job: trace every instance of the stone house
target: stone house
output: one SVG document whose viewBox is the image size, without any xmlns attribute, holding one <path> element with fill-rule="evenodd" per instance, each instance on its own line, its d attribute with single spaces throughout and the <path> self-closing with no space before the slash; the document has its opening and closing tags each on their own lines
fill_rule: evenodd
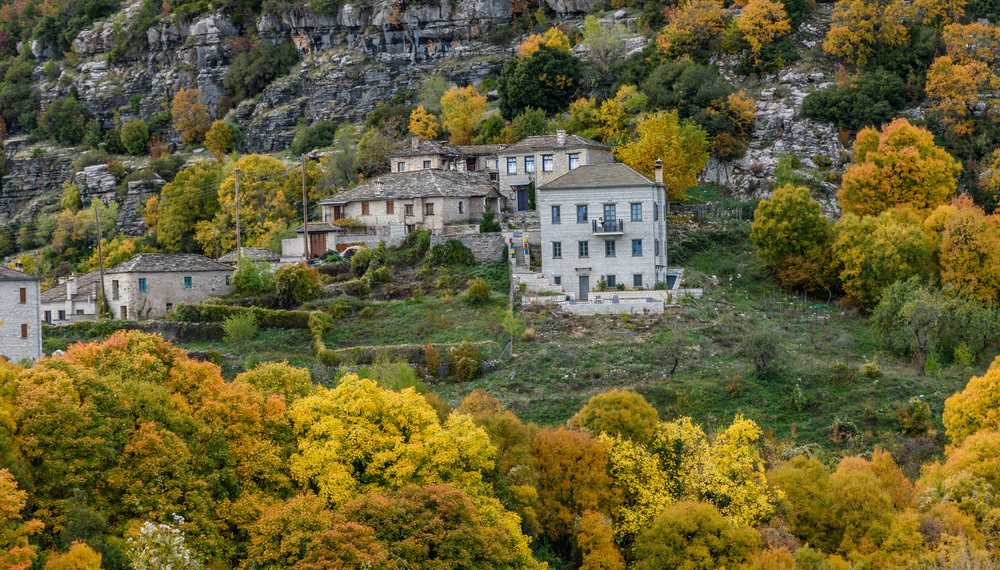
<svg viewBox="0 0 1000 570">
<path fill-rule="evenodd" d="M 589 292 L 595 290 L 603 278 L 607 288 L 613 290 L 620 284 L 629 289 L 651 288 L 668 281 L 665 213 L 667 204 L 666 188 L 662 183 L 662 166 L 657 165 L 657 182 L 622 164 L 610 163 L 581 166 L 538 188 L 538 207 L 541 224 L 541 240 L 542 272 L 549 284 L 575 293 L 577 299 L 586 300 Z"/>
<path fill-rule="evenodd" d="M 479 221 L 487 203 L 498 213 L 506 204 L 486 172 L 462 172 L 453 170 L 428 169 L 415 171 L 391 172 L 320 201 L 324 223 L 349 218 L 356 220 L 370 228 L 382 228 L 388 226 L 398 226 L 408 233 L 416 229 L 440 230 L 449 224 L 475 223 Z"/>
<path fill-rule="evenodd" d="M 325 252 L 337 250 L 337 236 L 344 233 L 344 228 L 329 222 L 310 222 L 308 226 L 309 236 L 309 258 L 320 258 Z M 301 225 L 293 230 L 296 234 L 295 238 L 282 239 L 282 252 L 280 258 L 281 263 L 297 262 L 304 261 L 306 256 L 304 235 L 305 225 Z"/>
<path fill-rule="evenodd" d="M 265 262 L 269 264 L 272 270 L 275 270 L 281 266 L 281 255 L 266 248 L 250 247 L 242 247 L 241 252 L 244 257 L 256 263 Z M 239 260 L 239 256 L 235 250 L 219 257 L 218 262 L 235 268 Z"/>
<path fill-rule="evenodd" d="M 530 136 L 515 144 L 501 148 L 497 153 L 499 174 L 499 191 L 510 200 L 512 209 L 519 212 L 530 210 L 529 186 L 533 181 L 536 189 L 581 166 L 613 163 L 614 159 L 611 147 L 578 135 L 567 135 L 564 130 L 558 130 L 556 135 Z"/>
<path fill-rule="evenodd" d="M 492 180 L 496 180 L 497 153 L 502 145 L 455 145 L 447 141 L 425 140 L 421 141 L 415 134 L 411 139 L 410 144 L 390 154 L 390 172 L 398 173 L 429 169 L 454 170 L 465 172 L 484 171 L 490 172 Z"/>
<path fill-rule="evenodd" d="M 100 296 L 100 273 L 98 269 L 82 275 L 72 275 L 62 280 L 56 285 L 41 292 L 41 318 L 43 323 L 56 325 L 63 324 L 69 324 L 82 320 L 92 320 L 97 317 L 98 307 L 98 300 Z"/>
<path fill-rule="evenodd" d="M 105 272 L 104 283 L 109 306 L 113 317 L 121 319 L 142 319 L 165 316 L 168 311 L 180 303 L 196 303 L 208 297 L 230 294 L 235 289 L 230 283 L 234 268 L 196 254 L 161 254 L 141 253 Z"/>
<path fill-rule="evenodd" d="M 40 303 L 40 278 L 0 265 L 0 354 L 14 362 L 22 358 L 38 359 L 42 354 L 42 345 Z"/>
</svg>

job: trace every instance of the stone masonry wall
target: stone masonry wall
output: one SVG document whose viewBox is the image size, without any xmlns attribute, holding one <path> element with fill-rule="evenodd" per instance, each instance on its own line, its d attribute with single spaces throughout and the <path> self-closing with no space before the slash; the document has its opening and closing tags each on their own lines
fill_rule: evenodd
<svg viewBox="0 0 1000 570">
<path fill-rule="evenodd" d="M 2 280 L 0 286 L 0 354 L 13 361 L 26 357 L 34 360 L 42 355 L 41 330 L 41 321 L 39 305 L 40 293 L 39 280 Z M 20 303 L 20 290 L 23 286 L 26 290 L 26 303 Z M 27 325 L 27 338 L 21 338 L 22 323 Z"/>
<path fill-rule="evenodd" d="M 431 239 L 431 246 L 447 243 L 446 242 L 451 239 L 456 239 L 471 249 L 475 257 L 476 262 L 480 263 L 486 261 L 500 260 L 504 258 L 504 254 L 506 249 L 503 237 L 500 233 L 488 233 L 486 234 L 434 235 Z"/>
</svg>

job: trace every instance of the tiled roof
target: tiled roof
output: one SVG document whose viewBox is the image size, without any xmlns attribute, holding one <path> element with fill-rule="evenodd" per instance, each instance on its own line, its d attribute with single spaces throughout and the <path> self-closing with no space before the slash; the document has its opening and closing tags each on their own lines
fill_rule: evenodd
<svg viewBox="0 0 1000 570">
<path fill-rule="evenodd" d="M 395 173 L 389 173 L 321 201 L 320 204 L 337 204 L 361 200 L 407 199 L 431 197 L 476 197 L 488 195 L 496 186 L 489 179 L 489 174 L 484 171 L 470 172 L 433 169 Z"/>
<path fill-rule="evenodd" d="M 624 164 L 618 163 L 607 163 L 609 164 L 585 165 L 581 166 L 540 187 L 539 190 L 589 188 L 613 188 L 619 186 L 633 186 L 654 185 L 654 181 Z"/>
<path fill-rule="evenodd" d="M 84 300 L 92 298 L 96 298 L 96 293 L 100 287 L 100 270 L 95 270 L 75 277 L 77 293 L 71 298 L 74 300 Z M 54 286 L 41 292 L 41 302 L 61 301 L 66 300 L 67 290 L 67 283 L 65 282 Z"/>
<path fill-rule="evenodd" d="M 565 144 L 558 144 L 557 135 L 550 135 L 530 136 L 497 152 L 501 154 L 515 153 L 532 150 L 553 149 L 579 147 L 589 147 L 601 149 L 611 149 L 611 147 L 590 139 L 574 134 L 566 135 Z"/>
<path fill-rule="evenodd" d="M 247 247 L 243 247 L 241 251 L 243 256 L 252 261 L 257 262 L 263 261 L 276 262 L 280 261 L 280 254 L 271 251 L 265 248 Z M 220 257 L 218 261 L 221 263 L 233 264 L 238 262 L 238 256 L 235 250 Z"/>
<path fill-rule="evenodd" d="M 435 154 L 447 156 L 479 156 L 495 154 L 500 149 L 500 145 L 455 145 L 446 141 L 424 140 L 419 142 L 415 149 L 410 142 L 389 155 L 395 157 L 427 155 Z"/>
<path fill-rule="evenodd" d="M 309 229 L 310 233 L 317 232 L 317 233 L 324 232 L 341 232 L 345 229 L 329 222 L 309 222 Z M 301 225 L 291 231 L 298 233 L 304 233 L 303 225 Z"/>
<path fill-rule="evenodd" d="M 8 267 L 4 265 L 0 264 L 0 280 L 39 280 L 40 278 Z"/>
<path fill-rule="evenodd" d="M 216 262 L 204 256 L 193 254 L 167 254 L 141 253 L 105 272 L 108 273 L 121 273 L 162 272 L 219 271 L 233 271 L 231 266 Z"/>
</svg>

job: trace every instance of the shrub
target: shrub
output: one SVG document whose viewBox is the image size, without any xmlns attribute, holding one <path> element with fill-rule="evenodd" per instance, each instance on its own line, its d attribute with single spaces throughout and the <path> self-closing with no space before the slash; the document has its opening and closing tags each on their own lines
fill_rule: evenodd
<svg viewBox="0 0 1000 570">
<path fill-rule="evenodd" d="M 174 310 L 178 320 L 188 322 L 221 322 L 233 315 L 240 314 L 252 314 L 256 319 L 260 327 L 290 329 L 307 329 L 311 313 L 302 311 L 273 310 L 256 307 L 234 307 L 222 305 L 200 304 L 196 305 L 180 304 Z M 122 325 L 116 325 L 102 336 L 107 336 Z"/>
<path fill-rule="evenodd" d="M 438 370 L 440 367 L 440 350 L 431 343 L 429 342 L 424 349 L 425 365 L 431 375 L 436 375 Z"/>
<path fill-rule="evenodd" d="M 896 411 L 896 414 L 900 429 L 904 433 L 912 435 L 923 435 L 929 432 L 932 428 L 932 416 L 930 407 L 928 403 L 923 401 L 918 397 L 913 397 L 904 405 L 899 406 Z"/>
<path fill-rule="evenodd" d="M 52 141 L 65 145 L 76 145 L 82 141 L 85 133 L 87 114 L 82 105 L 75 99 L 71 97 L 63 99 L 56 99 L 50 105 L 48 110 L 40 116 L 40 126 Z"/>
<path fill-rule="evenodd" d="M 754 368 L 756 373 L 760 374 L 775 364 L 779 352 L 780 338 L 776 331 L 766 328 L 758 328 L 747 333 L 741 341 L 738 347 L 738 354 L 748 360 Z"/>
<path fill-rule="evenodd" d="M 360 247 L 351 258 L 351 266 L 353 273 L 359 277 L 364 276 L 372 265 L 376 267 L 386 264 L 388 258 L 385 243 L 381 241 L 376 248 L 371 248 L 367 246 Z"/>
<path fill-rule="evenodd" d="M 523 341 L 528 342 L 533 342 L 536 337 L 536 330 L 533 328 L 529 328 L 524 331 L 521 336 Z"/>
<path fill-rule="evenodd" d="M 431 247 L 427 256 L 427 264 L 431 266 L 473 266 L 476 264 L 474 255 L 470 249 L 457 239 L 449 239 L 445 244 L 441 244 Z"/>
<path fill-rule="evenodd" d="M 145 121 L 137 118 L 130 121 L 122 126 L 120 134 L 122 144 L 129 153 L 133 155 L 143 154 L 148 151 L 149 137 L 149 132 L 148 127 Z"/>
<path fill-rule="evenodd" d="M 835 385 L 847 385 L 853 383 L 857 376 L 857 372 L 844 362 L 837 362 L 830 366 L 828 380 Z"/>
<path fill-rule="evenodd" d="M 297 55 L 294 47 L 290 44 L 264 45 L 259 52 L 250 51 L 239 54 L 233 61 L 228 70 L 224 79 L 223 84 L 227 91 L 233 94 L 237 101 L 252 97 L 261 92 L 275 79 L 288 73 L 297 60 Z"/>
<path fill-rule="evenodd" d="M 364 304 L 360 301 L 350 296 L 342 296 L 337 298 L 326 307 L 326 312 L 336 319 L 341 319 L 346 317 L 355 312 L 364 308 Z"/>
<path fill-rule="evenodd" d="M 877 379 L 882 377 L 882 371 L 876 359 L 871 362 L 867 362 L 861 366 L 860 372 L 863 377 L 869 379 Z"/>
<path fill-rule="evenodd" d="M 233 315 L 225 319 L 223 323 L 224 339 L 231 344 L 239 344 L 250 340 L 256 335 L 258 328 L 257 318 L 253 314 L 247 313 Z"/>
<path fill-rule="evenodd" d="M 311 267 L 303 263 L 283 265 L 274 275 L 274 289 L 278 302 L 287 307 L 297 306 L 318 296 L 322 289 L 318 272 Z"/>
<path fill-rule="evenodd" d="M 427 345 L 409 344 L 399 345 L 359 346 L 332 350 L 337 361 L 353 364 L 371 364 L 377 362 L 395 362 L 426 363 Z M 486 348 L 496 346 L 493 341 L 471 342 L 467 341 L 459 344 L 442 343 L 433 345 L 440 355 L 451 364 L 453 350 L 463 345 L 476 351 L 476 354 L 481 354 Z"/>
<path fill-rule="evenodd" d="M 479 350 L 474 344 L 464 341 L 449 351 L 449 367 L 453 375 L 460 381 L 469 381 L 475 378 L 482 370 L 482 363 Z"/>
<path fill-rule="evenodd" d="M 655 408 L 639 393 L 629 390 L 614 389 L 614 390 L 593 396 L 571 421 L 571 425 L 578 425 L 588 428 L 595 436 L 603 433 L 631 440 L 636 443 L 645 444 L 656 430 L 658 419 L 658 414 Z"/>
<path fill-rule="evenodd" d="M 483 278 L 472 278 L 468 283 L 467 300 L 470 304 L 477 305 L 485 303 L 489 300 L 489 288 L 487 283 Z"/>
<path fill-rule="evenodd" d="M 245 295 L 255 295 L 273 291 L 273 276 L 271 266 L 265 261 L 255 262 L 248 258 L 244 257 L 238 262 L 238 267 L 233 276 L 233 283 L 239 293 Z"/>
<path fill-rule="evenodd" d="M 337 129 L 337 124 L 328 120 L 322 120 L 307 128 L 304 123 L 299 125 L 291 145 L 291 153 L 294 155 L 300 155 L 317 148 L 327 147 L 333 144 L 334 135 Z"/>
<path fill-rule="evenodd" d="M 430 232 L 426 230 L 418 230 L 409 233 L 404 239 L 397 250 L 398 253 L 407 264 L 411 265 L 415 265 L 424 259 L 430 246 Z"/>
</svg>

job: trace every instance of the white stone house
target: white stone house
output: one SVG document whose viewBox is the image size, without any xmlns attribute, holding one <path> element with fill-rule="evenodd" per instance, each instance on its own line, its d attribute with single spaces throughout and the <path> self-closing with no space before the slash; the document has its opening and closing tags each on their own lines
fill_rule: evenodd
<svg viewBox="0 0 1000 570">
<path fill-rule="evenodd" d="M 400 227 L 407 233 L 416 229 L 440 230 L 450 224 L 476 223 L 480 220 L 488 201 L 494 212 L 501 211 L 505 203 L 486 171 L 466 172 L 451 170 L 428 169 L 414 171 L 394 172 L 386 174 L 320 201 L 324 223 L 349 218 L 357 220 L 369 228 Z"/>
<path fill-rule="evenodd" d="M 496 180 L 497 151 L 502 147 L 498 145 L 456 145 L 445 141 L 425 140 L 421 141 L 418 136 L 413 135 L 408 146 L 400 148 L 389 155 L 390 171 L 396 173 L 430 169 L 453 170 L 465 172 L 486 171 L 490 173 L 491 179 Z"/>
<path fill-rule="evenodd" d="M 40 304 L 40 278 L 0 265 L 0 354 L 14 362 L 22 358 L 38 359 L 42 354 L 42 346 Z"/>
<path fill-rule="evenodd" d="M 41 292 L 41 319 L 43 323 L 52 325 L 69 324 L 82 320 L 92 320 L 97 317 L 98 301 L 100 293 L 100 273 L 98 269 L 82 275 L 72 275 L 62 280 L 56 285 L 46 290 Z"/>
<path fill-rule="evenodd" d="M 501 148 L 497 153 L 499 176 L 499 190 L 510 202 L 512 211 L 529 211 L 528 187 L 533 181 L 536 189 L 536 207 L 537 205 L 537 188 L 548 183 L 581 166 L 613 163 L 614 159 L 611 147 L 578 135 L 567 135 L 564 130 L 559 130 L 556 135 L 530 136 L 515 144 Z"/>
<path fill-rule="evenodd" d="M 538 208 L 541 225 L 542 257 L 542 271 L 548 284 L 576 294 L 577 299 L 586 300 L 603 279 L 608 289 L 614 290 L 619 283 L 630 289 L 652 289 L 659 283 L 667 283 L 666 211 L 667 199 L 665 186 L 622 164 L 611 163 L 581 166 L 538 188 Z M 657 179 L 662 181 L 662 171 L 658 170 Z"/>
<path fill-rule="evenodd" d="M 109 306 L 113 317 L 121 319 L 142 319 L 165 316 L 168 311 L 181 303 L 196 303 L 208 297 L 226 295 L 235 290 L 230 281 L 235 268 L 196 254 L 159 254 L 141 253 L 105 272 L 104 283 Z"/>
</svg>

